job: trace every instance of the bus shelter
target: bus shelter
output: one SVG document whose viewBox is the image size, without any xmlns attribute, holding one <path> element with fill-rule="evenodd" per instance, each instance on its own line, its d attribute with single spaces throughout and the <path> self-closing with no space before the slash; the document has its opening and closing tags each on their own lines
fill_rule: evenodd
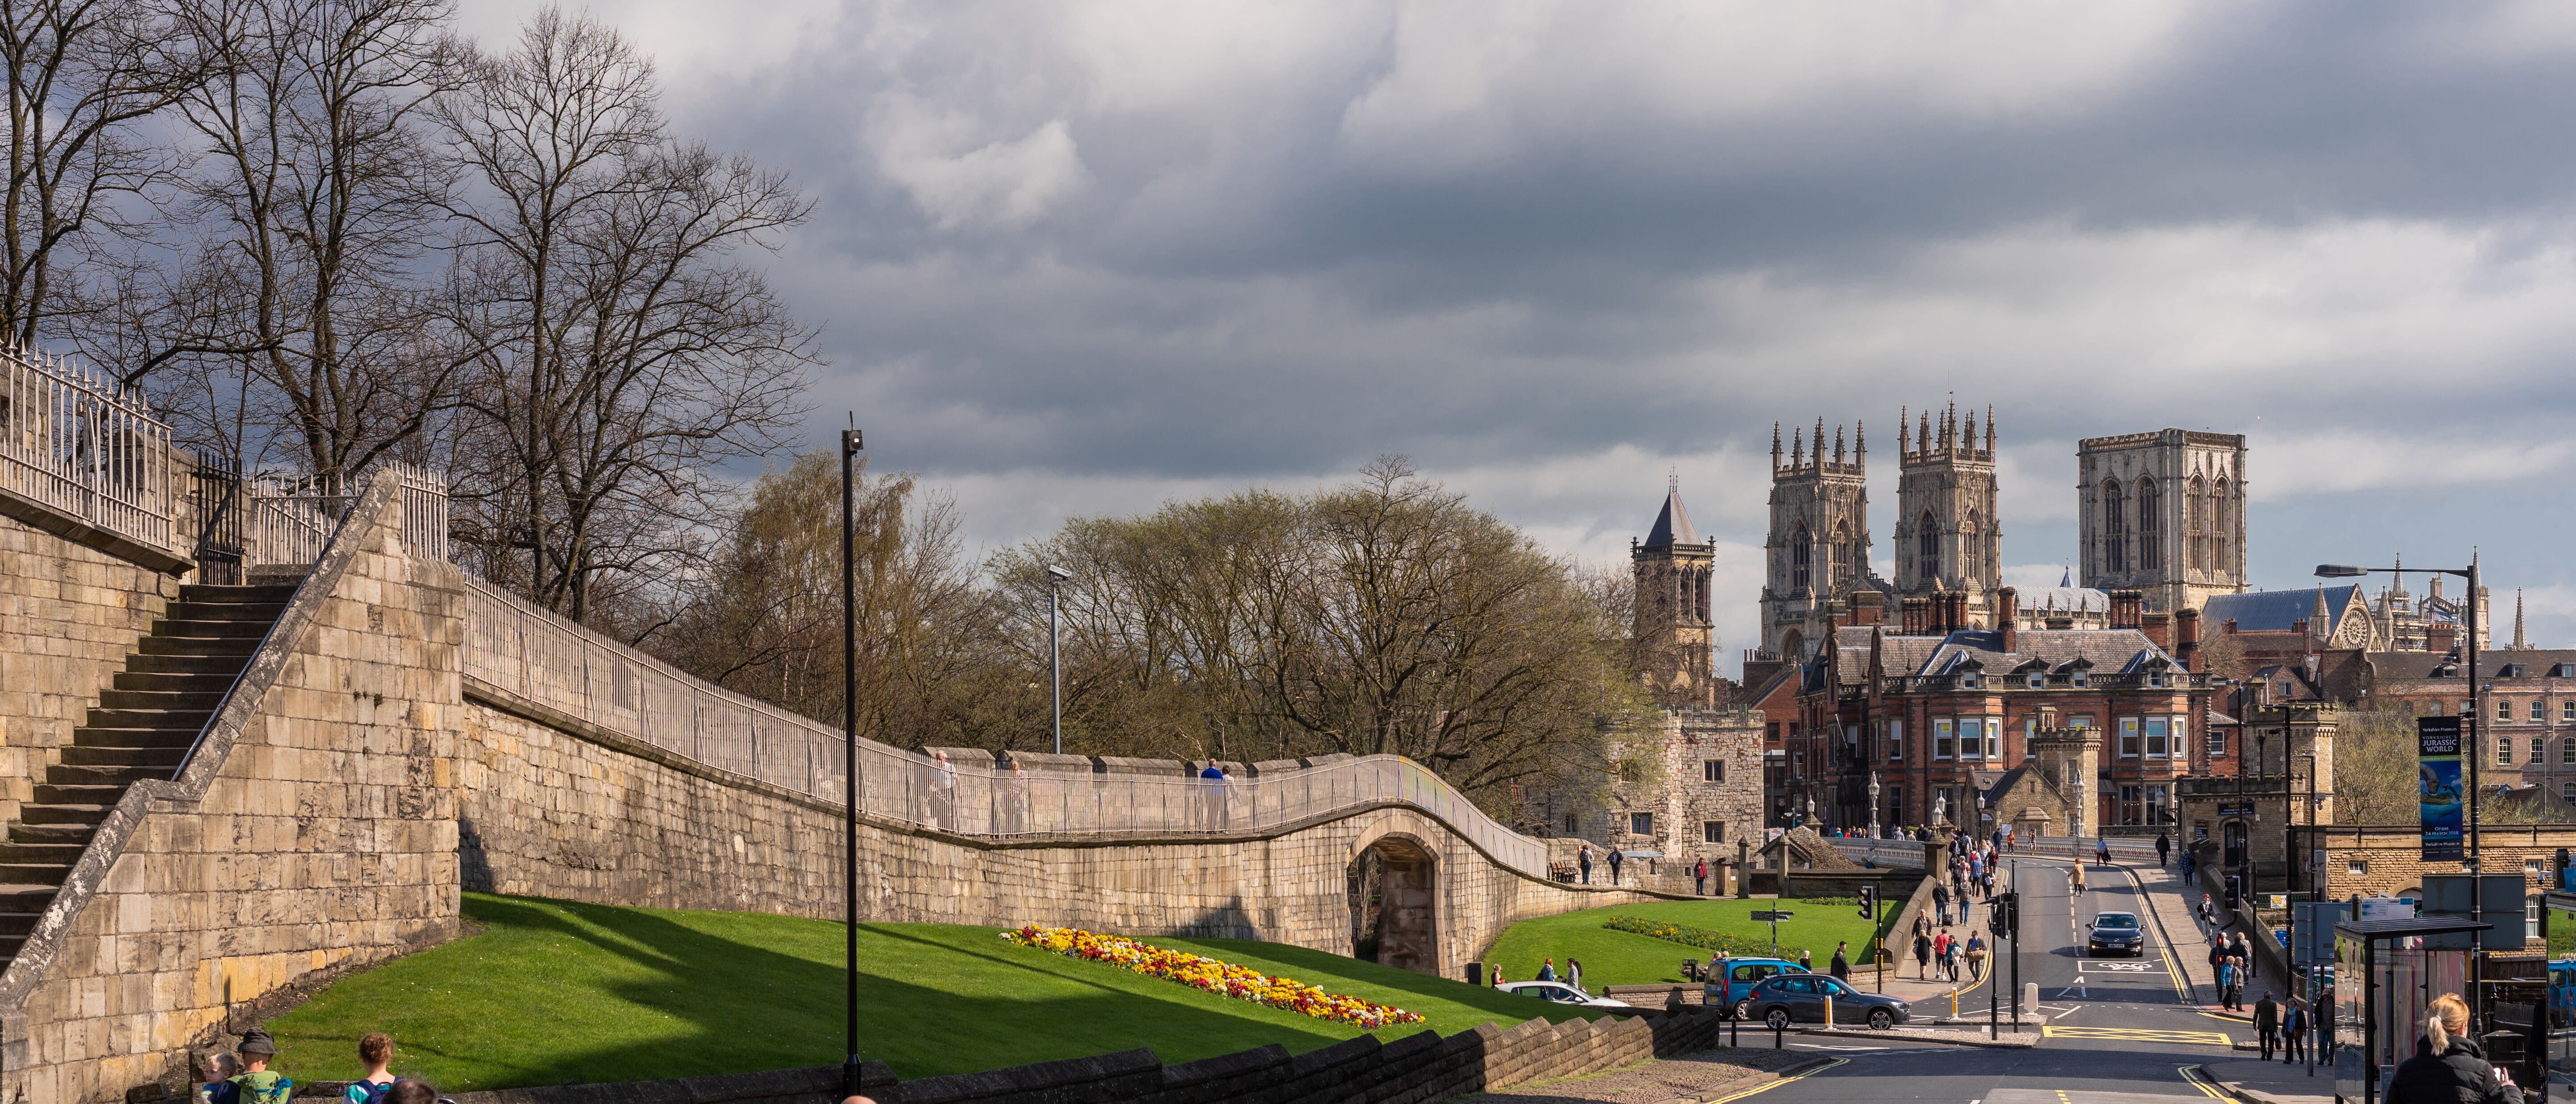
<svg viewBox="0 0 2576 1104">
<path fill-rule="evenodd" d="M 2477 933 L 2493 927 L 2489 923 L 2445 917 L 2394 919 L 2342 920 L 2335 923 L 2337 966 L 2333 998 L 2336 1095 L 2352 1104 L 2380 1104 L 2397 1065 L 2413 1055 L 2429 1003 L 2446 992 L 2467 995 L 2470 963 Z"/>
</svg>

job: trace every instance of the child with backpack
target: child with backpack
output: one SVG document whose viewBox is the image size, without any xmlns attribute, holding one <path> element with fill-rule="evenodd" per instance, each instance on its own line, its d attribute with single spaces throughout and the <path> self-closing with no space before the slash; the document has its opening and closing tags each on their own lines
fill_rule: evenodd
<svg viewBox="0 0 2576 1104">
<path fill-rule="evenodd" d="M 343 1099 L 344 1104 L 381 1104 L 397 1079 L 387 1071 L 394 1049 L 393 1041 L 386 1033 L 368 1033 L 358 1044 L 359 1056 L 366 1069 L 365 1075 L 348 1086 Z"/>
<path fill-rule="evenodd" d="M 293 1090 L 292 1079 L 267 1068 L 278 1054 L 273 1037 L 262 1029 L 254 1028 L 243 1034 L 236 1050 L 245 1071 L 226 1082 L 236 1088 L 239 1104 L 288 1104 Z"/>
</svg>

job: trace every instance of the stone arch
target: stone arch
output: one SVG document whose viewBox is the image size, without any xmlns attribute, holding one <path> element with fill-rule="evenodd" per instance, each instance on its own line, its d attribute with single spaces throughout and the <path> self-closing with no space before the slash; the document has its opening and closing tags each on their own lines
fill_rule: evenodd
<svg viewBox="0 0 2576 1104">
<path fill-rule="evenodd" d="M 1440 906 L 1442 899 L 1438 848 L 1405 825 L 1382 823 L 1370 827 L 1354 842 L 1348 863 L 1354 956 L 1372 958 L 1381 965 L 1438 976 L 1442 974 Z"/>
</svg>

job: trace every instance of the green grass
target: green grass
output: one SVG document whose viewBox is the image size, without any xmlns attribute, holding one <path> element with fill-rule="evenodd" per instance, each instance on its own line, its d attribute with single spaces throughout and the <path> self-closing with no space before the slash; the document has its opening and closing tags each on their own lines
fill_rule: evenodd
<svg viewBox="0 0 2576 1104">
<path fill-rule="evenodd" d="M 1485 958 L 1513 981 L 1533 979 L 1544 958 L 1553 957 L 1561 976 L 1569 957 L 1582 961 L 1585 987 L 1597 993 L 1606 986 L 1681 982 L 1680 963 L 1683 958 L 1707 959 L 1710 952 L 1688 945 L 1601 927 L 1613 915 L 1631 915 L 1741 933 L 1769 944 L 1771 925 L 1749 919 L 1755 909 L 1786 909 L 1796 915 L 1778 925 L 1781 956 L 1794 960 L 1801 948 L 1812 951 L 1815 967 L 1821 971 L 1829 962 L 1837 941 L 1849 940 L 1853 963 L 1860 964 L 1872 927 L 1854 905 L 1822 905 L 1793 900 L 1779 901 L 1730 899 L 1702 901 L 1663 901 L 1586 910 L 1518 922 L 1505 931 Z"/>
<path fill-rule="evenodd" d="M 380 1029 L 397 1040 L 396 1074 L 423 1076 L 447 1092 L 583 1082 L 605 1082 L 833 1064 L 843 1049 L 843 928 L 835 923 L 751 913 L 631 909 L 466 893 L 462 910 L 483 932 L 343 979 L 268 1027 L 279 1038 L 282 1071 L 305 1081 L 356 1077 L 355 1040 Z M 889 1062 L 900 1077 L 916 1078 L 1149 1047 L 1169 1063 L 1277 1044 L 1299 1053 L 1360 1035 L 1363 1031 L 1005 942 L 992 927 L 877 923 L 861 927 L 862 1057 Z M 1157 938 L 1154 944 L 1204 954 L 1425 1014 L 1427 1023 L 1381 1030 L 1381 1038 L 1573 1014 L 1529 999 L 1275 943 Z"/>
<path fill-rule="evenodd" d="M 2548 937 L 2548 955 L 2553 959 L 2576 952 L 2576 912 L 2552 909 L 2547 919 Z"/>
</svg>

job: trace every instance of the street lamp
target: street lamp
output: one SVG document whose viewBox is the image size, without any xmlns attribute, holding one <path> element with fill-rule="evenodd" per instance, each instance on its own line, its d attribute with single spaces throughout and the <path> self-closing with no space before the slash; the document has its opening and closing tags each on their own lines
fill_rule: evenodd
<svg viewBox="0 0 2576 1104">
<path fill-rule="evenodd" d="M 855 460 L 865 445 L 851 412 L 851 427 L 841 434 L 844 485 L 842 496 L 841 541 L 845 623 L 844 706 L 845 768 L 845 922 L 846 1054 L 843 1079 L 845 1094 L 858 1095 L 860 1078 L 857 914 L 858 910 L 857 807 L 859 803 L 857 653 L 854 516 Z"/>
<path fill-rule="evenodd" d="M 1881 784 L 1878 772 L 1872 771 L 1869 776 L 1868 791 L 1870 807 L 1870 820 L 1869 833 L 1873 840 L 1881 838 L 1880 809 Z"/>
<path fill-rule="evenodd" d="M 2467 580 L 2465 645 L 2470 693 L 2470 720 L 2464 728 L 2462 748 L 2467 770 L 2466 845 L 2465 870 L 2473 874 L 2479 871 L 2479 763 L 2484 751 L 2480 734 L 2484 717 L 2483 684 L 2479 667 L 2479 606 L 2481 587 L 2480 565 L 2475 554 L 2466 569 L 2387 568 L 2375 569 L 2354 565 L 2318 564 L 2314 573 L 2319 578 L 2359 578 L 2378 571 L 2390 571 L 2402 588 L 2402 575 L 2407 571 L 2463 577 Z"/>
<path fill-rule="evenodd" d="M 1074 577 L 1070 571 L 1058 565 L 1048 565 L 1047 570 L 1050 605 L 1051 708 L 1055 754 L 1062 755 L 1060 631 L 1060 585 Z"/>
</svg>

